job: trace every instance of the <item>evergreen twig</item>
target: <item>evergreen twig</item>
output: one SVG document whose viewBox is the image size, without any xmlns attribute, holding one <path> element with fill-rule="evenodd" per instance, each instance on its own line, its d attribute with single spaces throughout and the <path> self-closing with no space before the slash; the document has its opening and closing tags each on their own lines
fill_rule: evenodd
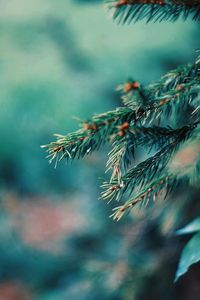
<svg viewBox="0 0 200 300">
<path fill-rule="evenodd" d="M 156 22 L 167 21 L 175 21 L 182 17 L 185 21 L 190 15 L 193 20 L 200 21 L 200 4 L 198 0 L 107 0 L 107 6 L 113 10 L 113 18 L 117 20 L 120 23 L 127 23 L 136 22 L 144 19 L 148 22 L 152 21 Z"/>
<path fill-rule="evenodd" d="M 199 119 L 200 101 L 199 97 L 200 83 L 200 57 L 192 64 L 186 65 L 169 72 L 158 81 L 145 87 L 136 81 L 130 80 L 117 88 L 122 92 L 122 101 L 124 106 L 105 113 L 93 116 L 91 120 L 83 121 L 79 130 L 67 135 L 55 135 L 57 140 L 41 147 L 47 149 L 49 161 L 56 160 L 56 163 L 64 158 L 69 159 L 78 159 L 98 149 L 107 142 L 111 143 L 113 149 L 108 153 L 107 171 L 112 171 L 110 180 L 103 183 L 101 198 L 108 201 L 121 199 L 128 194 L 131 199 L 115 209 L 112 217 L 116 220 L 121 219 L 125 212 L 139 203 L 148 203 L 151 199 L 155 200 L 158 193 L 165 188 L 168 193 L 179 179 L 173 168 L 169 169 L 169 162 L 175 153 L 186 140 L 199 138 Z M 110 0 L 108 5 L 114 9 L 114 17 L 123 23 L 135 22 L 141 19 L 149 21 L 177 20 L 181 16 L 185 19 L 190 16 L 196 20 L 200 20 L 200 1 L 194 0 Z M 134 160 L 135 149 L 139 146 L 155 153 L 135 166 L 131 167 Z M 176 121 L 173 129 L 170 125 L 172 120 Z M 195 174 L 186 174 L 191 177 Z M 193 134 L 197 128 L 197 133 Z M 196 161 L 194 165 L 199 165 Z"/>
<path fill-rule="evenodd" d="M 157 180 L 153 181 L 149 186 L 140 193 L 134 197 L 135 198 L 129 200 L 124 204 L 113 209 L 114 213 L 109 217 L 111 217 L 115 220 L 119 221 L 127 211 L 134 207 L 136 204 L 141 203 L 145 203 L 145 206 L 147 206 L 149 202 L 153 200 L 155 202 L 159 193 L 165 188 L 166 190 L 166 195 L 169 189 L 172 189 L 172 186 L 175 184 L 176 178 L 171 175 L 165 175 Z"/>
</svg>

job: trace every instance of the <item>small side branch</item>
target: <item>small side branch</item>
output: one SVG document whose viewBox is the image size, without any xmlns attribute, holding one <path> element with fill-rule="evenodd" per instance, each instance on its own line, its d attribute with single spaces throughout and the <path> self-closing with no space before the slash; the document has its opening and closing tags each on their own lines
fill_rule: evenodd
<svg viewBox="0 0 200 300">
<path fill-rule="evenodd" d="M 147 188 L 134 198 L 127 201 L 124 205 L 117 207 L 113 209 L 114 213 L 109 217 L 111 217 L 115 220 L 119 221 L 127 211 L 134 207 L 136 204 L 141 203 L 145 203 L 146 207 L 148 205 L 149 201 L 154 200 L 152 201 L 156 201 L 157 196 L 165 187 L 166 189 L 166 193 L 167 193 L 170 183 L 170 188 L 175 179 L 172 175 L 168 175 L 168 176 L 161 177 L 160 179 L 155 181 L 150 185 Z"/>
<path fill-rule="evenodd" d="M 122 176 L 121 176 L 119 181 L 119 175 L 116 179 L 112 174 L 110 182 L 104 182 L 102 186 L 104 190 L 101 195 L 101 199 L 105 200 L 109 202 L 113 200 L 120 200 L 125 193 L 132 194 L 134 190 L 134 188 L 140 186 L 141 189 L 147 184 L 154 179 L 155 176 L 161 176 L 164 170 L 172 155 L 177 149 L 184 140 L 189 137 L 192 131 L 196 128 L 197 124 L 190 124 L 192 125 L 182 127 L 182 128 L 175 130 L 160 129 L 160 134 L 171 135 L 170 142 L 166 145 L 160 148 L 162 149 L 155 154 L 132 168 Z M 118 167 L 119 161 L 114 160 L 117 156 L 115 152 L 113 158 L 113 164 L 111 164 L 112 160 L 112 156 L 109 161 L 111 167 Z M 153 134 L 153 129 L 149 130 L 148 134 Z M 159 133 L 159 129 L 157 132 Z"/>
</svg>

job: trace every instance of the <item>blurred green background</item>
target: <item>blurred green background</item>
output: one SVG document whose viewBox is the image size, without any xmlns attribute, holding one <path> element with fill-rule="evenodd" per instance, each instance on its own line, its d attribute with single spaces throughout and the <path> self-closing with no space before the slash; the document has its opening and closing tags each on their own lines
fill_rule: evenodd
<svg viewBox="0 0 200 300">
<path fill-rule="evenodd" d="M 196 55 L 195 50 L 200 47 L 199 32 L 199 24 L 190 21 L 147 25 L 143 22 L 129 26 L 118 25 L 109 18 L 109 13 L 103 8 L 102 1 L 86 0 L 0 0 L 0 102 L 1 106 L 0 115 L 0 192 L 1 198 L 0 229 L 0 300 L 69 300 L 94 300 L 199 299 L 199 272 L 196 266 L 177 284 L 173 285 L 174 275 L 183 241 L 174 237 L 174 229 L 188 221 L 196 209 L 194 205 L 188 214 L 187 194 L 176 204 L 162 203 L 144 211 L 139 211 L 117 224 L 108 218 L 111 208 L 98 200 L 100 182 L 98 178 L 104 176 L 106 153 L 95 154 L 82 161 L 67 165 L 62 161 L 55 170 L 53 165 L 49 165 L 39 145 L 51 142 L 53 133 L 65 134 L 78 128 L 74 117 L 86 119 L 94 113 L 98 113 L 120 106 L 120 98 L 115 89 L 117 85 L 125 81 L 131 76 L 145 84 L 157 79 L 163 74 L 178 65 L 193 61 Z"/>
</svg>

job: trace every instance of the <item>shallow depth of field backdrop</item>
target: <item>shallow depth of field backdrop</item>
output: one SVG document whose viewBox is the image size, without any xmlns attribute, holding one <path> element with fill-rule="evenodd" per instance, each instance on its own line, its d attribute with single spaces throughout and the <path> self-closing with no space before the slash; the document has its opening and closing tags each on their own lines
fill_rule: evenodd
<svg viewBox="0 0 200 300">
<path fill-rule="evenodd" d="M 108 218 L 112 207 L 98 200 L 99 194 L 100 177 L 104 177 L 105 156 L 101 153 L 94 154 L 83 161 L 66 165 L 63 160 L 56 169 L 46 161 L 44 151 L 40 149 L 40 145 L 51 141 L 53 132 L 64 134 L 78 128 L 74 117 L 87 118 L 93 113 L 99 113 L 115 107 L 120 104 L 120 98 L 115 89 L 117 85 L 127 80 L 130 76 L 145 84 L 157 79 L 163 74 L 181 64 L 193 61 L 196 55 L 195 49 L 200 48 L 199 33 L 199 25 L 190 21 L 147 25 L 143 22 L 129 26 L 119 26 L 109 18 L 109 13 L 102 7 L 102 1 L 87 0 L 0 0 L 0 188 L 0 300 L 118 300 L 175 299 L 194 300 L 200 293 L 199 280 L 200 276 L 199 265 L 194 266 L 187 275 L 174 285 L 173 282 L 180 252 L 186 240 L 175 237 L 173 232 L 191 218 L 180 213 L 182 208 L 180 200 L 155 204 L 155 207 L 134 212 L 117 224 Z"/>
</svg>

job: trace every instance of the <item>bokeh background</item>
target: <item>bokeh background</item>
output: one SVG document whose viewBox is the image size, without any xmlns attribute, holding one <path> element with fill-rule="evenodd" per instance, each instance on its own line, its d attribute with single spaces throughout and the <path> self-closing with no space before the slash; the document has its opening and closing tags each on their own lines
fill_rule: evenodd
<svg viewBox="0 0 200 300">
<path fill-rule="evenodd" d="M 143 22 L 129 26 L 118 25 L 111 20 L 101 1 L 89 0 L 0 0 L 0 146 L 0 300 L 114 300 L 179 299 L 190 300 L 199 299 L 200 291 L 200 277 L 199 266 L 193 266 L 187 275 L 173 285 L 174 276 L 181 250 L 187 239 L 174 236 L 175 230 L 190 221 L 197 213 L 200 207 L 195 206 L 196 200 L 188 202 L 188 190 L 179 200 L 162 203 L 157 203 L 154 207 L 136 211 L 117 224 L 108 218 L 112 207 L 98 200 L 99 194 L 100 177 L 105 177 L 104 170 L 107 152 L 96 153 L 84 160 L 67 165 L 63 162 L 55 169 L 45 158 L 45 154 L 40 145 L 51 142 L 53 133 L 64 134 L 77 129 L 76 117 L 87 119 L 94 113 L 98 113 L 120 106 L 120 98 L 115 89 L 117 85 L 127 80 L 130 76 L 145 84 L 157 79 L 163 74 L 178 65 L 194 61 L 196 54 L 194 50 L 200 48 L 199 25 L 191 21 L 147 25 Z"/>
</svg>

